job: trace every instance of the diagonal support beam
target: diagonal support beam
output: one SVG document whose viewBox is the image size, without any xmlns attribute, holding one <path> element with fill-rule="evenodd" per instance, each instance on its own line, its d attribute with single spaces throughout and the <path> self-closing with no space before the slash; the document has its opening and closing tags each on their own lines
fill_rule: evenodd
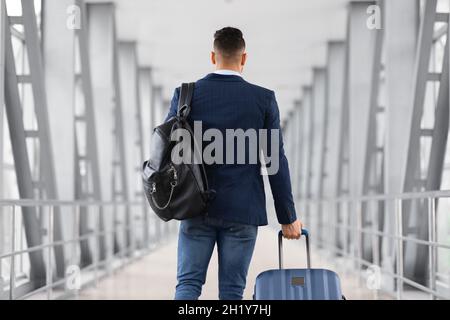
<svg viewBox="0 0 450 320">
<path fill-rule="evenodd" d="M 313 153 L 313 162 L 314 166 L 312 180 L 313 178 L 313 196 L 320 199 L 323 197 L 325 170 L 324 164 L 325 164 L 326 143 L 327 133 L 326 123 L 328 120 L 328 112 L 326 102 L 326 76 L 327 70 L 324 68 L 313 68 L 313 101 L 314 117 L 313 128 L 314 132 Z M 323 243 L 324 236 L 322 204 L 320 202 L 317 206 L 317 211 L 314 215 L 317 225 L 318 241 L 319 245 Z"/>
<path fill-rule="evenodd" d="M 26 0 L 22 0 L 22 6 L 25 40 L 32 84 L 32 89 L 35 112 L 39 130 L 40 150 L 40 157 L 43 176 L 45 187 L 46 197 L 50 199 L 60 199 L 57 186 L 55 171 L 55 158 L 49 121 L 47 94 L 46 88 L 42 54 L 35 12 L 34 3 Z M 54 219 L 53 237 L 54 241 L 63 241 L 61 208 L 56 207 L 53 209 Z M 54 249 L 56 265 L 56 273 L 58 277 L 65 277 L 65 263 L 64 250 L 63 246 L 55 246 Z"/>
<path fill-rule="evenodd" d="M 102 201 L 128 201 L 128 181 L 126 173 L 126 163 L 121 108 L 122 102 L 119 78 L 115 13 L 116 8 L 114 2 L 104 2 L 102 3 L 86 3 L 87 11 L 89 42 L 89 57 L 91 68 L 95 122 L 98 140 L 102 142 L 98 144 L 98 162 L 102 164 L 102 174 L 100 178 Z M 121 241 L 123 232 L 119 231 L 120 217 L 122 213 L 128 216 L 128 208 L 113 208 L 112 210 L 104 213 L 106 225 L 115 230 L 114 239 L 107 238 L 107 242 L 113 242 L 113 252 L 117 253 L 126 246 L 125 242 Z M 97 54 L 102 51 L 102 55 Z"/>
<path fill-rule="evenodd" d="M 430 102 L 435 105 L 436 101 L 431 101 L 426 98 L 430 80 L 430 62 L 433 48 L 436 24 L 440 16 L 437 12 L 437 0 L 430 0 L 425 2 L 420 28 L 414 67 L 413 82 L 413 91 L 410 102 L 413 108 L 410 123 L 408 150 L 405 168 L 403 189 L 405 192 L 427 190 L 436 190 L 440 188 L 440 177 L 445 154 L 446 142 L 448 131 L 448 124 L 435 116 L 446 116 L 448 111 L 446 107 L 448 92 L 443 92 L 447 86 L 448 79 L 446 75 L 441 75 L 437 105 L 430 106 Z M 427 239 L 429 230 L 427 217 L 423 212 L 428 212 L 426 204 L 420 201 L 406 201 L 403 207 L 404 213 L 403 227 L 405 235 L 421 239 Z M 428 247 L 405 244 L 405 274 L 411 278 L 421 283 L 427 283 L 427 267 Z M 431 107 L 435 114 L 434 128 L 422 127 L 423 116 L 426 107 Z M 431 161 L 424 160 L 423 138 L 431 138 L 432 142 L 431 153 L 425 154 Z M 448 50 L 446 47 L 443 71 L 447 69 L 448 59 Z"/>
<path fill-rule="evenodd" d="M 419 1 L 397 0 L 395 1 L 384 1 L 385 10 L 385 40 L 386 64 L 385 68 L 386 78 L 386 129 L 384 163 L 385 163 L 384 188 L 386 194 L 399 194 L 403 192 L 403 183 L 405 168 L 407 161 L 408 146 L 410 127 L 406 119 L 410 119 L 412 115 L 412 104 L 410 99 L 404 98 L 413 96 L 413 74 L 416 52 L 419 23 Z M 382 267 L 394 272 L 395 250 L 392 240 L 385 239 L 382 244 Z M 386 202 L 385 207 L 385 212 L 383 226 L 383 231 L 390 234 L 395 234 L 395 214 L 396 210 L 394 202 Z M 394 278 L 390 283 L 389 289 L 394 289 Z"/>
<path fill-rule="evenodd" d="M 80 9 L 80 28 L 75 31 L 75 40 L 78 44 L 76 53 L 79 58 L 79 65 L 78 70 L 72 70 L 75 74 L 75 90 L 81 94 L 80 101 L 76 101 L 76 120 L 75 126 L 76 140 L 75 150 L 76 172 L 76 183 L 75 198 L 81 200 L 102 200 L 103 195 L 100 174 L 98 142 L 98 135 L 96 126 L 97 122 L 94 107 L 94 99 L 92 79 L 91 64 L 89 53 L 89 35 L 88 14 L 85 1 L 81 0 L 76 0 L 75 3 Z M 87 235 L 98 225 L 99 231 L 105 231 L 105 211 L 108 208 L 98 208 L 98 215 L 94 213 L 95 209 L 83 207 L 80 210 L 80 228 L 79 232 L 81 236 Z M 81 266 L 91 265 L 94 259 L 92 253 L 98 251 L 91 247 L 91 243 L 87 240 L 80 241 L 81 257 Z M 104 235 L 99 237 L 98 241 L 99 245 L 98 256 L 98 260 L 105 260 L 107 255 L 106 236 Z M 90 215 L 94 215 L 98 221 L 91 222 Z M 82 167 L 87 169 L 84 174 L 81 173 Z M 80 146 L 85 146 L 84 150 L 80 150 Z M 83 108 L 77 108 L 80 104 Z M 101 119 L 108 119 L 102 116 Z"/>
<path fill-rule="evenodd" d="M 150 145 L 149 141 L 152 131 L 151 121 L 152 81 L 152 71 L 151 67 L 139 67 L 139 80 L 141 109 L 143 130 L 143 141 L 142 146 L 145 159 L 149 156 L 150 150 Z M 155 233 L 150 231 L 154 229 L 156 222 L 156 215 L 150 215 L 149 209 L 145 200 L 143 200 L 144 224 L 144 243 L 148 245 L 153 242 Z"/>
<path fill-rule="evenodd" d="M 348 35 L 349 51 L 348 77 L 349 91 L 348 101 L 349 111 L 349 165 L 351 169 L 349 172 L 350 182 L 349 189 L 351 196 L 358 196 L 362 194 L 363 190 L 364 164 L 366 151 L 367 133 L 370 105 L 370 95 L 372 79 L 372 65 L 367 61 L 373 61 L 375 42 L 377 31 L 366 28 L 367 7 L 376 3 L 368 0 L 367 2 L 351 2 L 349 6 L 349 31 Z"/>
<path fill-rule="evenodd" d="M 16 175 L 18 183 L 19 194 L 22 199 L 32 199 L 35 197 L 32 182 L 32 173 L 29 165 L 29 161 L 22 110 L 16 74 L 15 63 L 11 39 L 11 34 L 7 25 L 5 28 L 5 57 L 6 61 L 5 78 L 5 104 L 9 130 L 10 135 Z M 43 241 L 43 237 L 36 209 L 32 207 L 25 207 L 22 209 L 26 240 L 29 247 L 42 245 Z M 42 251 L 34 251 L 29 253 L 31 268 L 31 278 L 35 283 L 35 287 L 38 287 L 45 283 L 46 269 Z M 3 10 L 6 5 L 2 2 Z M 6 24 L 8 22 L 2 21 Z"/>
<path fill-rule="evenodd" d="M 325 168 L 326 174 L 323 191 L 325 196 L 331 198 L 336 196 L 335 186 L 337 185 L 339 135 L 341 131 L 339 118 L 341 120 L 344 85 L 345 52 L 346 46 L 345 41 L 334 41 L 328 43 L 327 58 L 327 69 L 328 69 L 326 82 L 327 82 L 326 102 L 329 114 L 328 120 L 327 131 L 328 137 L 326 146 L 327 150 L 325 162 Z"/>
</svg>

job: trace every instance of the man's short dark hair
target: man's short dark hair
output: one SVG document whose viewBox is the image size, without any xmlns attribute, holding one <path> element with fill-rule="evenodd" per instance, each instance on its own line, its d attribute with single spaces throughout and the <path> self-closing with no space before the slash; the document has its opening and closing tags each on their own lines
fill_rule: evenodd
<svg viewBox="0 0 450 320">
<path fill-rule="evenodd" d="M 215 32 L 214 39 L 214 49 L 226 58 L 230 58 L 235 56 L 245 49 L 246 44 L 242 33 L 239 29 L 231 27 L 226 27 L 222 29 Z"/>
</svg>

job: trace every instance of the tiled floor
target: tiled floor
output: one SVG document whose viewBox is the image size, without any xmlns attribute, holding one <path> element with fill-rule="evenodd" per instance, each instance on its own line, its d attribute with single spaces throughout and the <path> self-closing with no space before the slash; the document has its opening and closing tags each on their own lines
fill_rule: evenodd
<svg viewBox="0 0 450 320">
<path fill-rule="evenodd" d="M 176 282 L 176 240 L 171 242 L 153 253 L 119 271 L 112 276 L 101 281 L 96 288 L 88 288 L 80 293 L 79 299 L 172 299 Z M 253 291 L 254 280 L 259 273 L 268 269 L 277 268 L 277 233 L 269 227 L 262 227 L 259 232 L 255 252 L 249 272 L 247 287 L 245 293 L 245 299 L 251 299 Z M 336 259 L 332 263 L 314 253 L 312 260 L 313 268 L 327 268 L 337 271 L 340 276 L 344 293 L 348 299 L 382 299 L 390 298 L 382 295 L 378 297 L 375 292 L 360 286 L 355 275 L 349 274 L 339 270 L 340 268 L 336 266 Z M 285 241 L 284 249 L 285 267 L 301 267 L 305 265 L 304 243 L 296 241 Z M 217 267 L 217 257 L 215 252 L 211 261 L 206 282 L 201 299 L 217 299 L 218 294 Z"/>
</svg>

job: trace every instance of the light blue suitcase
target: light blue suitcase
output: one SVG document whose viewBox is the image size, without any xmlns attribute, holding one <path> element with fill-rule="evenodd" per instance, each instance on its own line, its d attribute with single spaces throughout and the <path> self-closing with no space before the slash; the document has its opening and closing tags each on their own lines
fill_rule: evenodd
<svg viewBox="0 0 450 320">
<path fill-rule="evenodd" d="M 283 269 L 282 232 L 280 231 L 278 236 L 279 254 L 279 269 L 275 270 L 269 270 L 259 274 L 256 280 L 254 291 L 254 300 L 340 300 L 345 299 L 341 291 L 340 280 L 338 276 L 335 272 L 324 269 L 312 269 L 311 264 L 309 234 L 307 230 L 303 228 L 302 233 L 306 239 L 307 261 L 308 269 Z"/>
</svg>

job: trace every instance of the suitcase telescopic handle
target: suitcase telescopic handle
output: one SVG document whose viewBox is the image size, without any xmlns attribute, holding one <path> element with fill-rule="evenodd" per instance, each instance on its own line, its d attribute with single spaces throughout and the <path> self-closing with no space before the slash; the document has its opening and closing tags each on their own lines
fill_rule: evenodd
<svg viewBox="0 0 450 320">
<path fill-rule="evenodd" d="M 310 247 L 309 238 L 309 233 L 307 229 L 302 229 L 301 231 L 301 235 L 305 236 L 306 242 L 307 262 L 307 266 L 309 270 L 311 267 Z M 283 235 L 282 231 L 279 231 L 278 237 L 279 265 L 279 269 L 283 269 Z"/>
</svg>

